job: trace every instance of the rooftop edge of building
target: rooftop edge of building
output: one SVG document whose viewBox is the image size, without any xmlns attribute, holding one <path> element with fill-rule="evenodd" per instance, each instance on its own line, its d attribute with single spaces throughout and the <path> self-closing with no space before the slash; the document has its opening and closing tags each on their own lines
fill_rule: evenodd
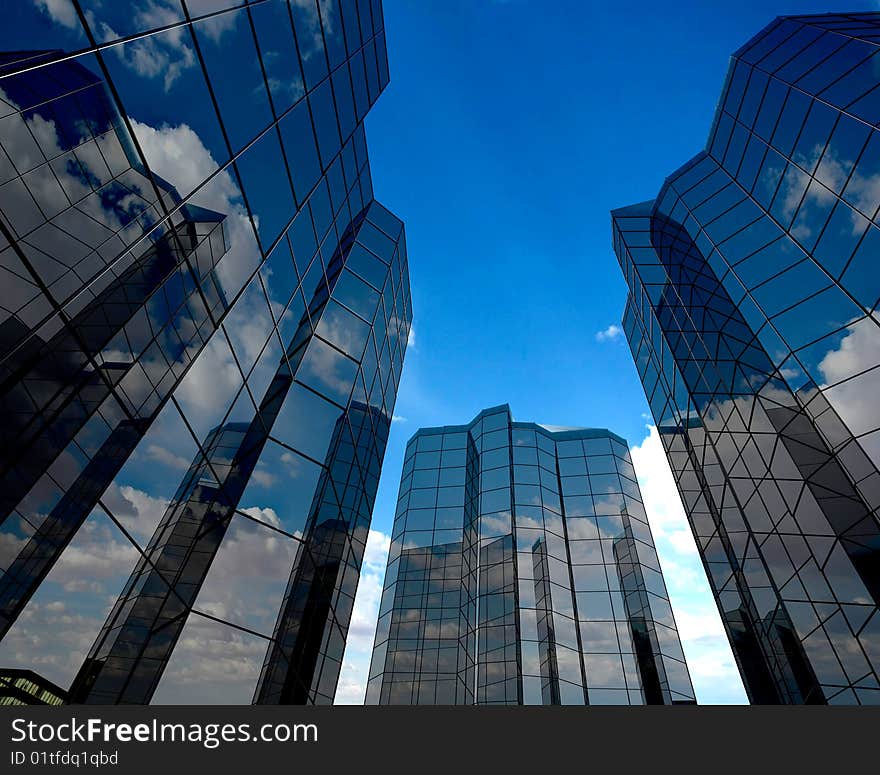
<svg viewBox="0 0 880 775">
<path fill-rule="evenodd" d="M 841 19 L 848 19 L 854 23 L 867 22 L 876 25 L 880 32 L 880 11 L 871 11 L 832 12 L 812 14 L 792 14 L 776 16 L 732 53 L 726 70 L 712 118 L 710 122 L 705 146 L 666 177 L 660 187 L 655 199 L 611 210 L 612 222 L 619 217 L 637 217 L 650 215 L 655 203 L 662 200 L 671 182 L 699 162 L 707 155 L 718 124 L 735 65 L 745 54 L 779 26 L 787 22 L 821 27 L 831 33 L 845 35 L 845 32 L 837 30 L 828 23 Z M 880 41 L 854 36 L 858 39 L 875 46 L 880 46 Z"/>
<path fill-rule="evenodd" d="M 629 444 L 626 439 L 606 428 L 596 427 L 581 427 L 559 426 L 538 423 L 513 420 L 509 404 L 506 403 L 487 408 L 479 412 L 469 423 L 452 425 L 424 427 L 417 429 L 407 441 L 407 446 L 419 437 L 437 435 L 448 433 L 465 433 L 470 431 L 474 425 L 486 416 L 506 412 L 510 426 L 519 429 L 535 430 L 549 435 L 555 439 L 562 440 L 581 438 L 590 438 L 609 437 L 629 448 Z"/>
<path fill-rule="evenodd" d="M 734 51 L 732 56 L 735 58 L 740 56 L 782 24 L 786 22 L 793 22 L 820 27 L 832 33 L 837 33 L 835 27 L 829 24 L 841 19 L 845 19 L 854 22 L 867 22 L 875 25 L 880 29 L 880 12 L 876 11 L 855 10 L 851 11 L 829 11 L 820 13 L 802 14 L 787 14 L 779 15 L 773 18 L 744 44 Z M 880 41 L 864 41 L 879 46 Z"/>
<path fill-rule="evenodd" d="M 656 200 L 651 199 L 637 203 L 613 209 L 610 212 L 612 220 L 613 221 L 619 218 L 628 217 L 645 217 L 650 215 Z"/>
</svg>

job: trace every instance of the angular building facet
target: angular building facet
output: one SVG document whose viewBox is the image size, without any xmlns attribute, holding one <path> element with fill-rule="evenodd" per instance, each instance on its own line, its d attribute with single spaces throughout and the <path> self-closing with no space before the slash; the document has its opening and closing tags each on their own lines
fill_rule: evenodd
<svg viewBox="0 0 880 775">
<path fill-rule="evenodd" d="M 420 429 L 407 446 L 366 696 L 367 704 L 534 704 L 538 705 L 693 704 L 695 698 L 626 441 L 604 429 L 564 429 L 513 421 L 507 405 L 485 410 L 468 425 Z"/>
<path fill-rule="evenodd" d="M 326 703 L 333 700 L 412 317 L 403 224 L 373 198 L 363 120 L 389 80 L 381 3 L 365 0 L 240 3 L 165 2 L 96 4 L 16 6 L 0 40 L 0 356 L 0 663 L 11 671 L 36 669 L 72 703 L 205 702 Z"/>
<path fill-rule="evenodd" d="M 656 199 L 612 212 L 614 248 L 629 287 L 623 326 L 751 702 L 873 704 L 880 702 L 880 441 L 880 319 L 878 315 L 880 243 L 880 17 L 876 14 L 780 17 L 734 54 L 706 148 L 666 180 Z"/>
</svg>

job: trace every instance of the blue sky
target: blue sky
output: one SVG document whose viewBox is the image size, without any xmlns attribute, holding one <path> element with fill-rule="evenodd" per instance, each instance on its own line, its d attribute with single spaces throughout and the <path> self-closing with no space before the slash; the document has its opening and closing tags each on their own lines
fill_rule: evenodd
<svg viewBox="0 0 880 775">
<path fill-rule="evenodd" d="M 596 336 L 619 323 L 627 290 L 612 250 L 609 210 L 654 197 L 665 178 L 704 146 L 731 54 L 779 14 L 876 9 L 872 3 L 770 2 L 587 3 L 384 0 L 391 82 L 366 121 L 376 197 L 405 220 L 410 259 L 415 339 L 407 356 L 373 522 L 374 531 L 390 533 L 405 443 L 418 427 L 467 422 L 483 408 L 508 402 L 516 419 L 562 425 L 607 427 L 629 439 L 700 703 L 745 702 L 745 696 L 655 431 L 651 435 L 645 398 L 623 336 Z M 381 580 L 381 542 L 376 534 L 361 589 L 341 686 L 342 699 L 357 702 L 372 635 L 367 636 Z"/>
<path fill-rule="evenodd" d="M 624 341 L 596 342 L 594 333 L 620 321 L 626 288 L 611 247 L 609 209 L 653 198 L 664 178 L 704 146 L 731 53 L 778 14 L 830 10 L 826 2 L 658 3 L 635 2 L 627 4 L 384 0 L 392 82 L 366 120 L 376 197 L 405 220 L 412 271 L 416 348 L 409 353 L 397 413 L 408 418 L 410 428 L 397 428 L 398 444 L 420 425 L 465 422 L 483 407 L 508 400 L 518 418 L 562 424 L 605 424 L 636 444 L 644 435 L 645 399 Z M 386 468 L 394 471 L 393 448 Z"/>
</svg>

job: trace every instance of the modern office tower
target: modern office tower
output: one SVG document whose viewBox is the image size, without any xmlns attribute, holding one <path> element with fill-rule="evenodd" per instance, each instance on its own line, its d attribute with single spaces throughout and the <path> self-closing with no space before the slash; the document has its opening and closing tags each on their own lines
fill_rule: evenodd
<svg viewBox="0 0 880 775">
<path fill-rule="evenodd" d="M 513 421 L 507 405 L 485 410 L 468 425 L 419 429 L 407 447 L 366 696 L 367 704 L 693 704 L 695 699 L 627 445 L 623 439 L 604 429 L 564 429 Z"/>
<path fill-rule="evenodd" d="M 31 670 L 9 669 L 0 669 L 0 706 L 23 705 L 51 705 L 55 706 L 63 704 L 66 698 L 66 693 L 59 687 Z"/>
<path fill-rule="evenodd" d="M 97 4 L 16 6 L 0 39 L 0 177 L 0 479 L 0 663 L 19 670 L 36 669 L 77 703 L 199 702 L 332 703 L 411 322 L 404 224 L 374 200 L 362 120 L 389 80 L 380 2 L 265 2 L 230 9 L 197 1 L 149 8 L 135 2 Z"/>
<path fill-rule="evenodd" d="M 666 180 L 656 200 L 612 212 L 614 246 L 629 287 L 623 326 L 752 703 L 880 703 L 880 472 L 880 367 L 878 224 L 880 157 L 880 81 L 878 77 L 880 16 L 866 14 L 778 18 L 734 55 L 705 150 Z"/>
<path fill-rule="evenodd" d="M 20 235 L 21 256 L 7 248 L 4 271 L 14 267 L 25 274 L 3 290 L 9 300 L 0 328 L 0 347 L 5 355 L 0 370 L 0 524 L 5 535 L 19 537 L 23 542 L 9 546 L 0 581 L 0 636 L 7 631 L 158 414 L 158 410 L 215 329 L 214 318 L 227 304 L 213 271 L 226 250 L 222 215 L 182 203 L 175 189 L 159 178 L 155 189 L 135 156 L 103 82 L 75 60 L 48 63 L 38 75 L 15 73 L 2 81 L 4 96 L 20 105 L 56 96 L 62 84 L 76 84 L 78 101 L 52 119 L 55 131 L 74 135 L 88 121 L 94 134 L 83 139 L 76 153 L 86 158 L 107 158 L 117 165 L 120 179 L 93 193 L 77 177 L 89 174 L 77 167 L 70 183 L 82 198 L 76 206 L 63 208 L 64 191 L 55 180 L 52 163 L 45 161 L 27 174 L 38 192 L 37 206 L 11 180 L 3 189 L 3 226 Z M 0 130 L 0 142 L 12 160 L 31 130 L 19 114 L 8 117 Z M 133 354 L 168 364 L 155 372 L 153 389 L 143 378 Z M 109 270 L 106 257 L 115 245 L 108 224 L 124 235 L 118 244 L 134 243 Z M 167 224 L 158 226 L 155 208 L 162 197 L 177 210 Z M 51 312 L 49 296 L 64 294 L 63 288 L 78 296 L 63 310 Z M 55 160 L 55 168 L 68 171 L 76 162 L 72 158 Z M 104 273 L 88 286 L 80 279 L 90 272 Z M 30 54 L 31 64 L 49 60 L 48 54 Z M 29 281 L 24 266 L 29 260 L 34 270 Z M 127 354 L 118 342 L 127 340 L 132 345 Z M 195 297 L 201 287 L 208 304 Z M 105 224 L 94 220 L 98 208 Z M 39 223 L 40 206 L 47 219 Z"/>
<path fill-rule="evenodd" d="M 303 537 L 303 557 L 291 575 L 255 699 L 259 704 L 303 704 L 316 692 L 331 697 L 338 678 L 362 560 L 370 525 L 373 502 L 364 496 L 365 491 L 375 494 L 381 462 L 378 445 L 366 443 L 378 432 L 384 444 L 390 429 L 389 417 L 368 405 L 352 402 L 348 413 L 338 420 L 310 511 L 310 520 Z M 371 477 L 368 487 L 361 484 L 360 476 Z"/>
</svg>

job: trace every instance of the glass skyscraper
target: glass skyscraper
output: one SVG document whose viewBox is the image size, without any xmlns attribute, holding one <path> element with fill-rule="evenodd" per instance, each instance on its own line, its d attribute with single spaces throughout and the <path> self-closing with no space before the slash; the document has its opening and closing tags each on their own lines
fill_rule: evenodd
<svg viewBox="0 0 880 775">
<path fill-rule="evenodd" d="M 335 692 L 412 317 L 403 224 L 373 197 L 363 120 L 389 80 L 381 2 L 368 0 L 80 2 L 18 3 L 6 9 L 0 39 L 0 518 L 0 665 L 11 675 L 38 673 L 57 697 L 80 703 L 331 703 Z"/>
<path fill-rule="evenodd" d="M 0 671 L 0 706 L 21 705 L 62 705 L 66 697 L 66 692 L 45 679 L 35 672 L 29 670 L 7 669 Z"/>
<path fill-rule="evenodd" d="M 407 445 L 366 697 L 367 704 L 572 704 L 694 704 L 694 694 L 626 441 L 605 429 L 564 429 L 513 421 L 507 405 L 485 410 L 468 425 L 420 429 Z"/>
<path fill-rule="evenodd" d="M 750 698 L 755 703 L 880 703 L 880 411 L 880 318 L 876 312 L 880 290 L 880 130 L 880 19 L 876 14 L 834 15 L 778 18 L 734 54 L 705 149 L 667 179 L 655 200 L 612 212 L 614 247 L 629 287 L 623 326 Z"/>
</svg>

